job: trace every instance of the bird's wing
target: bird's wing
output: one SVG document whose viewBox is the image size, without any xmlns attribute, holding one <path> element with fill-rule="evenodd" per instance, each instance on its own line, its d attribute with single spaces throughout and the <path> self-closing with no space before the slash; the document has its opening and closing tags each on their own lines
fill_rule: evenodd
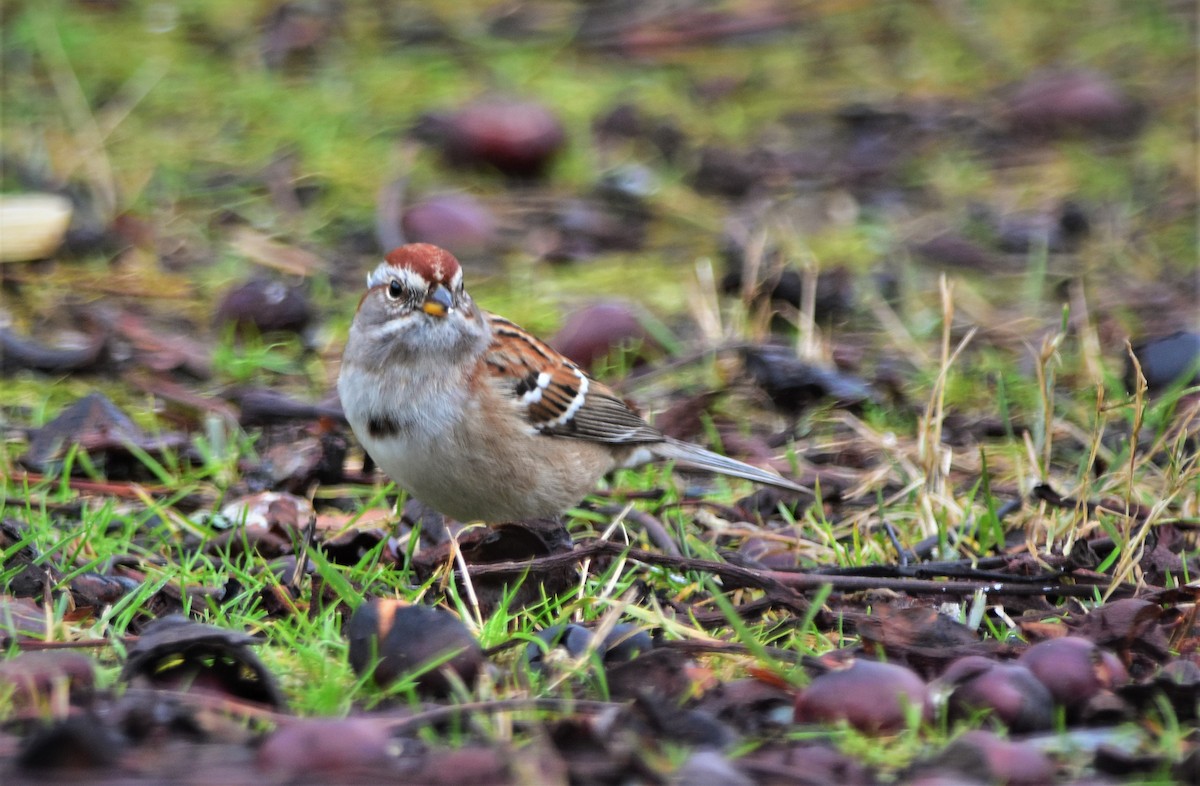
<svg viewBox="0 0 1200 786">
<path fill-rule="evenodd" d="M 542 434 L 616 444 L 643 444 L 663 441 L 663 435 L 647 423 L 608 387 L 589 376 L 574 363 L 508 320 L 491 315 L 493 341 L 485 356 L 485 364 L 494 381 L 512 398 L 531 428 Z"/>
</svg>

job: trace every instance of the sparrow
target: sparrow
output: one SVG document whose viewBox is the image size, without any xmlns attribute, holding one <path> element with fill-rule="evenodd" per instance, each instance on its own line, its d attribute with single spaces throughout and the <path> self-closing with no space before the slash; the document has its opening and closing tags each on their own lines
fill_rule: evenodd
<svg viewBox="0 0 1200 786">
<path fill-rule="evenodd" d="M 585 373 L 579 366 L 513 322 L 479 308 L 464 288 L 462 268 L 453 255 L 437 246 L 417 243 L 396 248 L 371 272 L 348 334 L 337 387 L 347 421 L 365 450 L 397 486 L 442 513 L 459 521 L 497 523 L 559 515 L 582 500 L 608 472 L 659 459 L 801 493 L 806 489 L 783 477 L 665 435 L 649 424 L 606 385 Z"/>
</svg>

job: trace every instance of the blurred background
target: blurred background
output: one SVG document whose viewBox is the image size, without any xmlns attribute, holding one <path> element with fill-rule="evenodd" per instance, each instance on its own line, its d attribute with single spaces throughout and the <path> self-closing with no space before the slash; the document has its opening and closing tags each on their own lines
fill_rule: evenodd
<svg viewBox="0 0 1200 786">
<path fill-rule="evenodd" d="M 969 369 L 1028 362 L 1041 336 L 1068 321 L 1084 348 L 1065 372 L 1092 383 L 1120 376 L 1125 343 L 1197 328 L 1196 5 L 1192 2 L 914 0 L 910 2 L 728 0 L 471 2 L 67 0 L 49 2 L 6 1 L 2 28 L 3 304 L 7 400 L 44 413 L 105 381 L 66 379 L 51 389 L 26 370 L 118 369 L 143 390 L 181 399 L 163 380 L 284 385 L 313 400 L 330 394 L 344 335 L 368 271 L 389 247 L 417 240 L 442 244 L 462 258 L 477 301 L 524 324 L 594 368 L 631 341 L 656 358 L 735 340 L 782 337 L 807 358 L 895 385 L 895 358 L 921 368 L 941 328 L 940 275 L 954 283 L 957 325 L 982 329 Z M 987 395 L 965 384 L 959 404 Z"/>
<path fill-rule="evenodd" d="M 945 745 L 941 763 L 970 769 L 937 782 L 1196 782 L 1196 608 L 1185 585 L 1200 572 L 1197 0 L 0 0 L 0 781 L 43 783 L 66 761 L 72 774 L 160 782 L 524 782 L 558 772 L 560 783 L 916 783 L 908 766 Z M 566 520 L 491 529 L 456 525 L 410 498 L 399 508 L 341 420 L 333 382 L 366 275 L 390 248 L 413 240 L 449 247 L 462 260 L 472 296 L 483 306 L 529 327 L 634 400 L 666 432 L 786 474 L 814 491 L 782 498 L 658 465 L 624 471 Z M 1051 731 L 1023 747 L 949 738 L 963 724 Z M 416 692 L 483 700 L 444 716 Z M 427 665 L 445 646 L 462 652 L 451 678 Z M 949 696 L 950 714 L 920 723 L 925 696 Z M 73 655 L 69 674 L 25 656 Z M 297 715 L 373 715 L 305 726 Z"/>
</svg>

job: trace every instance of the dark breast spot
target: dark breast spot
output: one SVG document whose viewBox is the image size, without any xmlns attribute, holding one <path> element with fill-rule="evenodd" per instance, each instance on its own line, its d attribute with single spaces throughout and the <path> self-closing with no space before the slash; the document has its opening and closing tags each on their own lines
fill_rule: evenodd
<svg viewBox="0 0 1200 786">
<path fill-rule="evenodd" d="M 382 415 L 375 415 L 370 417 L 367 423 L 367 429 L 368 433 L 372 438 L 379 439 L 383 439 L 398 436 L 405 430 L 405 425 L 390 416 Z"/>
</svg>

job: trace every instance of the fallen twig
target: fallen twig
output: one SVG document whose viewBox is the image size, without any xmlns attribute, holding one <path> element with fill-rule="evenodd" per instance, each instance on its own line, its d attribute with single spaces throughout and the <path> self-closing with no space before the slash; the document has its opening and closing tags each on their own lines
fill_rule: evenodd
<svg viewBox="0 0 1200 786">
<path fill-rule="evenodd" d="M 797 593 L 827 585 L 839 592 L 852 592 L 881 589 L 917 595 L 966 596 L 981 592 L 989 595 L 1012 596 L 1087 597 L 1095 594 L 1098 584 L 1049 584 L 1054 577 L 1031 583 L 1027 577 L 1007 577 L 985 580 L 940 580 L 878 577 L 866 575 L 826 575 L 817 573 L 755 570 L 717 561 L 672 556 L 601 541 L 582 542 L 573 551 L 526 561 L 500 562 L 468 566 L 472 576 L 521 574 L 574 564 L 582 559 L 606 554 L 682 571 L 696 571 L 717 575 L 729 588 L 744 587 L 766 591 L 789 607 L 797 610 L 806 608 L 807 602 Z M 1134 586 L 1122 586 L 1117 589 L 1122 594 L 1133 594 Z"/>
</svg>

